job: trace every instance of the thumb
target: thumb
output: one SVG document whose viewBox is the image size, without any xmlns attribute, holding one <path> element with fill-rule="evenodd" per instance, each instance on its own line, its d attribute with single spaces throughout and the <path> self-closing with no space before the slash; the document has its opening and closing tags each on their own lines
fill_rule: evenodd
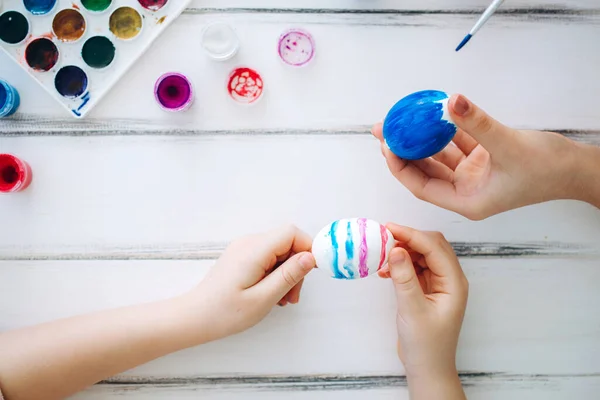
<svg viewBox="0 0 600 400">
<path fill-rule="evenodd" d="M 514 139 L 515 131 L 497 121 L 476 105 L 470 101 L 465 96 L 456 94 L 449 99 L 448 107 L 452 121 L 461 129 L 473 138 L 492 154 L 497 154 L 511 147 L 511 143 Z"/>
<path fill-rule="evenodd" d="M 398 247 L 391 250 L 388 263 L 390 268 L 391 277 L 393 281 L 397 298 L 399 313 L 405 315 L 414 312 L 424 306 L 425 302 L 425 297 L 410 257 L 407 251 L 402 248 Z"/>
<path fill-rule="evenodd" d="M 301 282 L 304 277 L 314 268 L 316 263 L 313 255 L 309 252 L 302 252 L 291 257 L 266 277 L 262 281 L 259 285 L 263 294 L 264 298 L 275 304 L 281 300 L 291 289 Z"/>
</svg>

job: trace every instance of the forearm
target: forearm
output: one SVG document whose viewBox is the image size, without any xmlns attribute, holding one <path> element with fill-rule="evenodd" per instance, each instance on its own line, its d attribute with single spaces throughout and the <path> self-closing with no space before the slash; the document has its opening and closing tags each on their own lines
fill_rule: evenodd
<svg viewBox="0 0 600 400">
<path fill-rule="evenodd" d="M 432 399 L 441 400 L 466 400 L 460 379 L 456 370 L 454 369 L 450 371 L 446 371 L 442 374 L 425 372 L 423 373 L 415 373 L 407 375 L 410 397 L 411 400 L 428 400 Z"/>
<path fill-rule="evenodd" d="M 599 208 L 600 208 L 600 147 L 595 146 L 578 144 L 578 151 L 579 155 L 577 158 L 573 174 L 574 174 L 573 181 L 574 187 L 572 191 L 574 194 L 573 198 L 579 200 L 587 202 Z"/>
<path fill-rule="evenodd" d="M 7 400 L 36 399 L 61 399 L 103 379 L 175 351 L 208 341 L 197 328 L 190 329 L 190 321 L 202 319 L 201 311 L 195 316 L 183 297 L 164 301 L 107 311 L 66 319 L 5 333 L 0 336 L 0 387 Z"/>
</svg>

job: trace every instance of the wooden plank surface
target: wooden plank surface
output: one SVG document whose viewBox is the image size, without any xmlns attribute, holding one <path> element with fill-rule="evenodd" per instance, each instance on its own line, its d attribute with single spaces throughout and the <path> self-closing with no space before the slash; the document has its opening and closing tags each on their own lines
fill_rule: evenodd
<svg viewBox="0 0 600 400">
<path fill-rule="evenodd" d="M 333 10 L 351 11 L 358 10 L 362 12 L 368 11 L 391 10 L 405 10 L 409 11 L 422 10 L 436 11 L 445 10 L 455 11 L 470 10 L 481 12 L 491 3 L 486 0 L 455 0 L 451 1 L 429 0 L 331 0 L 324 1 L 320 0 L 304 0 L 300 1 L 288 0 L 254 0 L 250 3 L 246 0 L 193 0 L 192 7 L 237 8 L 264 9 L 296 9 Z M 529 10 L 537 9 L 546 11 L 572 9 L 598 9 L 598 3 L 594 0 L 567 0 L 549 2 L 542 0 L 513 0 L 504 4 L 500 11 L 519 9 Z"/>
<path fill-rule="evenodd" d="M 459 347 L 458 366 L 461 371 L 470 372 L 521 374 L 583 374 L 600 371 L 600 320 L 595 317 L 600 306 L 598 259 L 462 259 L 470 284 L 470 298 Z M 395 301 L 391 283 L 375 277 L 359 282 L 335 282 L 319 271 L 313 271 L 306 283 L 299 306 L 276 309 L 263 323 L 240 335 L 171 355 L 126 373 L 126 376 L 154 380 L 166 377 L 193 377 L 207 375 L 222 375 L 389 374 L 401 373 L 402 368 L 396 356 Z M 183 293 L 196 285 L 213 262 L 207 261 L 0 261 L 0 315 L 4 316 L 0 329 L 9 329 L 91 311 L 165 298 Z"/>
<path fill-rule="evenodd" d="M 600 89 L 596 66 L 600 64 L 600 41 L 581 39 L 600 37 L 600 14 L 572 18 L 561 14 L 546 18 L 535 18 L 501 15 L 493 19 L 463 53 L 453 51 L 472 23 L 469 17 L 460 14 L 403 16 L 399 15 L 246 14 L 195 13 L 184 15 L 160 37 L 144 58 L 90 114 L 91 119 L 101 121 L 121 130 L 136 129 L 118 120 L 142 122 L 148 124 L 202 130 L 287 129 L 291 128 L 336 129 L 369 125 L 383 118 L 392 104 L 411 91 L 429 88 L 463 92 L 505 123 L 522 127 L 554 129 L 598 129 L 598 114 L 593 100 Z M 24 72 L 1 56 L 3 71 L 21 91 L 23 100 L 22 117 L 38 128 L 41 118 L 57 118 L 72 123 L 72 118 L 32 83 Z M 191 78 L 198 92 L 194 106 L 188 112 L 178 115 L 161 112 L 152 95 L 154 80 L 167 70 L 180 70 Z M 278 36 L 284 29 L 298 25 L 306 27 L 315 37 L 319 51 L 313 64 L 300 70 L 285 67 L 277 58 L 275 47 Z M 211 62 L 201 50 L 199 39 L 204 24 L 217 19 L 229 20 L 238 31 L 242 41 L 239 57 L 224 63 Z M 258 69 L 266 82 L 265 98 L 253 107 L 241 107 L 229 99 L 224 89 L 226 77 L 236 64 L 246 64 Z M 170 44 L 193 38 L 194 51 Z M 8 122 L 8 131 L 20 127 Z M 68 132 L 70 124 L 58 128 Z"/>
<path fill-rule="evenodd" d="M 2 150 L 16 153 L 31 163 L 36 178 L 27 193 L 0 197 L 0 219 L 12 228 L 0 230 L 0 255 L 4 258 L 62 258 L 76 258 L 78 254 L 96 253 L 97 257 L 110 257 L 113 251 L 130 253 L 133 258 L 138 248 L 154 248 L 157 254 L 162 249 L 174 258 L 187 250 L 219 247 L 241 234 L 269 229 L 282 223 L 293 222 L 313 235 L 331 220 L 351 216 L 364 216 L 384 222 L 391 221 L 426 229 L 442 230 L 452 241 L 503 242 L 560 242 L 597 247 L 600 234 L 600 213 L 590 206 L 568 202 L 557 202 L 518 210 L 477 223 L 417 200 L 392 177 L 387 170 L 376 140 L 366 135 L 348 137 L 328 136 L 230 136 L 208 137 L 201 135 L 186 137 L 177 136 L 50 137 L 1 138 Z"/>
<path fill-rule="evenodd" d="M 286 377 L 274 377 L 250 379 L 228 378 L 203 379 L 179 381 L 171 383 L 144 383 L 108 384 L 98 385 L 73 399 L 97 400 L 109 398 L 142 399 L 193 399 L 228 400 L 281 399 L 302 400 L 315 398 L 333 400 L 362 400 L 366 398 L 385 400 L 404 400 L 409 398 L 405 378 L 396 376 L 324 377 L 314 377 L 310 376 L 300 379 L 294 376 L 295 382 Z M 504 374 L 462 374 L 461 377 L 468 400 L 529 400 L 533 399 L 560 400 L 573 396 L 579 399 L 594 399 L 600 387 L 600 379 L 597 375 L 587 376 L 551 376 L 546 375 L 524 376 L 515 376 Z"/>
<path fill-rule="evenodd" d="M 15 118 L 0 121 L 0 152 L 12 152 L 26 159 L 34 168 L 34 183 L 27 192 L 0 198 L 0 331 L 85 312 L 173 296 L 194 286 L 233 237 L 292 221 L 312 234 L 333 219 L 358 215 L 445 232 L 460 256 L 471 283 L 471 295 L 457 359 L 469 399 L 594 399 L 600 388 L 599 254 L 600 212 L 587 205 L 564 201 L 525 208 L 476 223 L 416 200 L 388 174 L 376 141 L 368 136 L 369 125 L 381 119 L 396 100 L 417 89 L 432 88 L 465 93 L 497 118 L 516 127 L 556 130 L 581 142 L 600 145 L 600 118 L 596 99 L 600 89 L 600 6 L 596 0 L 508 2 L 465 49 L 457 54 L 453 50 L 489 1 L 389 0 L 196 0 L 105 100 L 83 121 L 73 120 L 4 56 L 0 54 L 0 78 L 9 79 L 22 93 L 23 107 Z M 90 400 L 124 397 L 134 399 L 208 398 L 217 400 L 246 399 L 408 399 L 402 368 L 395 355 L 394 304 L 390 283 L 375 278 L 362 282 L 334 282 L 315 272 L 308 279 L 300 306 L 278 309 L 255 329 L 223 341 L 174 354 L 128 372 L 75 397 Z M 192 109 L 181 115 L 160 113 L 151 95 L 154 80 L 166 70 L 180 70 L 191 77 L 199 94 Z M 290 26 L 302 26 L 314 33 L 319 52 L 312 66 L 299 70 L 286 68 L 277 60 L 274 48 L 279 33 Z M 213 63 L 202 53 L 198 39 L 204 24 L 219 19 L 233 23 L 243 41 L 239 57 L 226 63 Z M 242 63 L 259 69 L 268 85 L 264 99 L 254 107 L 241 108 L 225 97 L 224 80 L 231 68 Z M 193 52 L 177 43 L 193 43 Z"/>
<path fill-rule="evenodd" d="M 591 242 L 600 232 L 599 215 L 588 206 L 559 203 L 520 210 L 477 224 L 416 200 L 390 177 L 380 156 L 377 143 L 367 135 L 368 125 L 382 118 L 390 104 L 405 93 L 424 87 L 441 87 L 451 91 L 459 89 L 477 99 L 495 116 L 515 126 L 575 130 L 578 140 L 598 144 L 600 119 L 593 100 L 600 89 L 594 65 L 600 65 L 600 42 L 578 39 L 600 35 L 599 16 L 585 16 L 577 25 L 566 19 L 528 19 L 500 16 L 485 29 L 489 33 L 458 58 L 453 51 L 452 36 L 462 36 L 464 15 L 412 16 L 289 14 L 212 14 L 194 13 L 184 16 L 147 55 L 144 62 L 92 114 L 92 120 L 76 121 L 66 118 L 58 106 L 41 95 L 35 86 L 23 83 L 23 110 L 36 110 L 3 123 L 0 150 L 19 154 L 34 165 L 35 181 L 28 194 L 0 198 L 0 216 L 15 229 L 1 232 L 3 258 L 74 257 L 92 252 L 104 258 L 116 251 L 132 254 L 140 247 L 164 249 L 172 257 L 189 247 L 214 248 L 238 235 L 291 221 L 314 233 L 333 218 L 362 214 L 381 221 L 391 220 L 427 229 L 443 230 L 453 241 L 520 242 L 524 241 Z M 188 35 L 198 37 L 204 23 L 217 18 L 227 18 L 238 28 L 245 43 L 239 58 L 227 64 L 212 63 L 199 51 L 194 54 L 166 45 Z M 201 91 L 197 102 L 189 112 L 175 116 L 158 112 L 151 96 L 138 95 L 134 104 L 126 93 L 149 93 L 154 76 L 174 67 L 185 68 Z M 283 68 L 267 44 L 290 24 L 308 25 L 319 40 L 319 57 L 311 67 L 300 71 Z M 227 99 L 222 86 L 227 71 L 240 60 L 257 62 L 272 85 L 267 97 L 254 108 L 240 108 Z M 423 54 L 423 61 L 414 65 L 397 60 L 400 54 Z M 495 77 L 484 85 L 470 76 L 488 76 L 492 70 Z M 399 47 L 389 52 L 389 38 L 411 38 L 393 43 Z M 526 229 L 513 229 L 525 217 L 531 222 Z M 283 180 L 294 183 L 283 188 L 272 183 Z M 15 78 L 27 78 L 11 64 Z M 571 93 L 578 93 L 578 101 L 570 101 Z M 286 175 L 273 175 L 273 166 Z M 552 42 L 552 50 L 539 44 Z M 340 204 L 339 197 L 353 199 Z M 226 210 L 225 218 L 214 210 Z M 523 33 L 530 39 L 522 44 Z"/>
</svg>

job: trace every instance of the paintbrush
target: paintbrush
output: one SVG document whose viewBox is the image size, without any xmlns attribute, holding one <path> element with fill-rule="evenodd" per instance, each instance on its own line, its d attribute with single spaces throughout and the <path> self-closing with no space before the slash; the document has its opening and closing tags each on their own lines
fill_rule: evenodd
<svg viewBox="0 0 600 400">
<path fill-rule="evenodd" d="M 469 42 L 469 41 L 475 34 L 487 21 L 500 6 L 505 0 L 494 0 L 490 6 L 486 10 L 473 27 L 460 43 L 456 49 L 457 52 Z"/>
</svg>

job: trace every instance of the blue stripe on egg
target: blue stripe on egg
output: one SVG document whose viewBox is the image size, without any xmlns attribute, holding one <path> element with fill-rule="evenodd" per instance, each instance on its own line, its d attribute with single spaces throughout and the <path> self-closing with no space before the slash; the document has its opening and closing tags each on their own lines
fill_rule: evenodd
<svg viewBox="0 0 600 400">
<path fill-rule="evenodd" d="M 454 136 L 457 129 L 455 124 L 443 118 L 445 106 L 449 95 L 441 91 L 425 90 L 408 95 L 396 103 L 390 110 L 385 119 L 383 127 L 383 136 L 389 149 L 400 158 L 411 160 L 423 159 L 431 156 L 444 149 Z"/>
<path fill-rule="evenodd" d="M 335 278 L 339 279 L 343 279 L 345 278 L 339 269 L 339 254 L 338 256 L 339 247 L 337 242 L 336 235 L 337 228 L 339 221 L 334 221 L 331 225 L 329 234 L 331 238 L 331 244 L 333 251 L 332 269 Z"/>
<path fill-rule="evenodd" d="M 348 275 L 347 279 L 354 279 L 355 274 L 353 270 L 354 246 L 353 239 L 352 226 L 352 222 L 348 220 L 347 227 L 347 236 L 345 245 L 346 255 L 347 259 L 344 265 L 344 268 Z"/>
</svg>

